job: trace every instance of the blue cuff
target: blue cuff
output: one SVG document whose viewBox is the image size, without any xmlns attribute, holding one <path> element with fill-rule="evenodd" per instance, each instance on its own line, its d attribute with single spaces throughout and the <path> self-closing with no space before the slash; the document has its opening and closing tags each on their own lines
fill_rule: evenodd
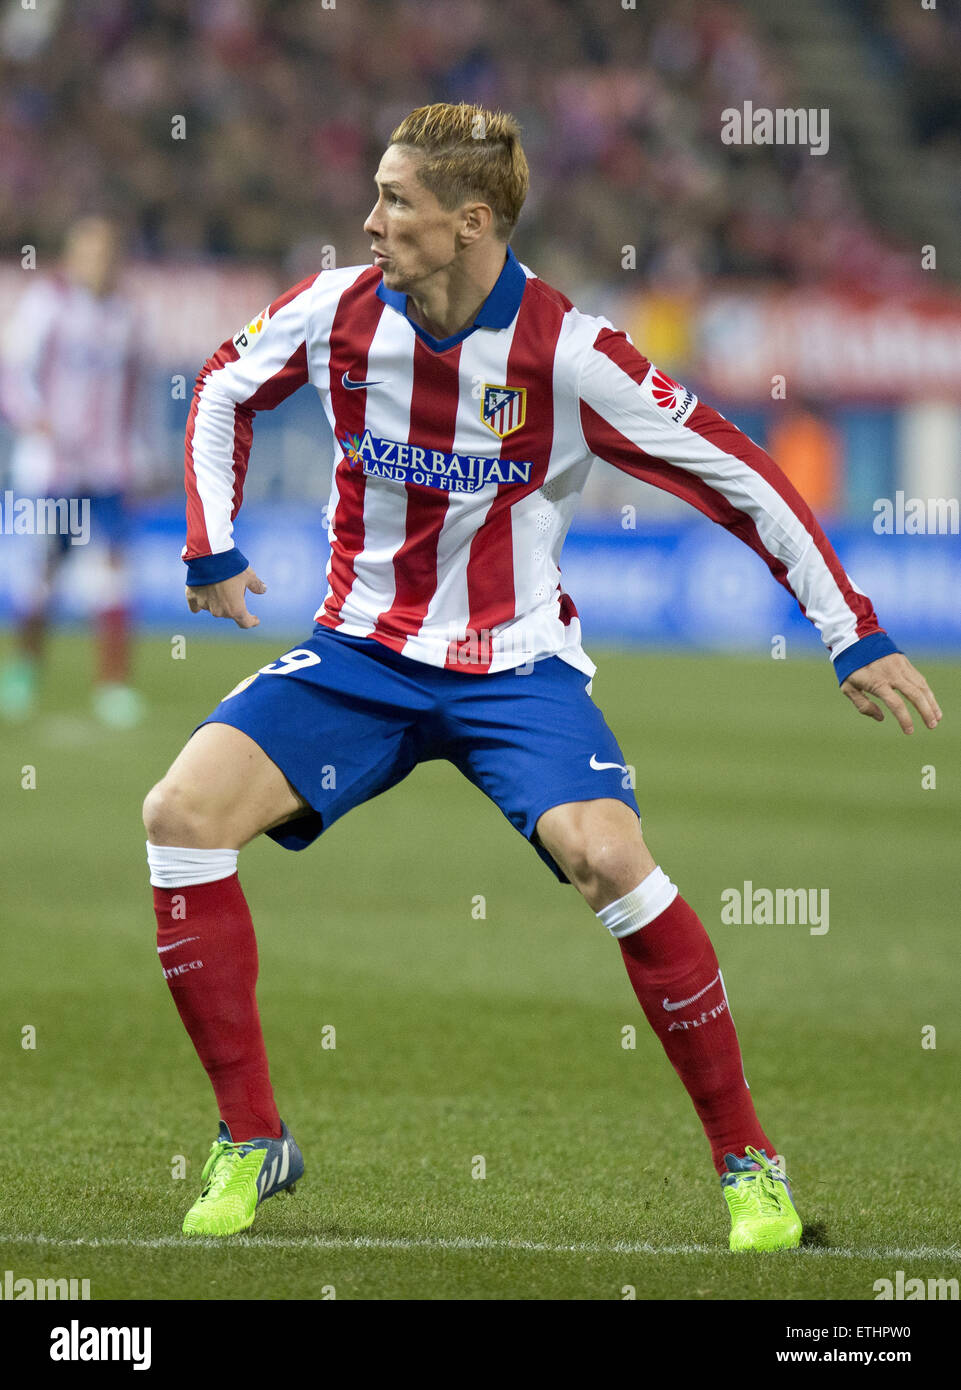
<svg viewBox="0 0 961 1390">
<path fill-rule="evenodd" d="M 833 662 L 840 686 L 853 671 L 887 655 L 896 654 L 901 651 L 886 633 L 876 632 L 861 639 L 843 651 Z"/>
<path fill-rule="evenodd" d="M 249 567 L 249 560 L 235 547 L 228 551 L 194 558 L 187 562 L 187 586 L 198 587 L 223 581 L 241 573 Z"/>
</svg>

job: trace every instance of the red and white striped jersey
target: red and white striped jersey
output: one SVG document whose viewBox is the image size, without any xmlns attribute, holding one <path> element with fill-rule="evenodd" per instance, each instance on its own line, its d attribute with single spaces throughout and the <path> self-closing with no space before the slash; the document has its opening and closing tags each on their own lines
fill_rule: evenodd
<svg viewBox="0 0 961 1390">
<path fill-rule="evenodd" d="M 291 288 L 207 361 L 197 380 L 186 437 L 188 583 L 208 583 L 240 573 L 248 563 L 233 543 L 232 523 L 240 506 L 255 411 L 272 408 L 309 381 L 319 394 L 337 444 L 329 508 L 328 592 L 314 619 L 324 626 L 375 639 L 417 661 L 476 672 L 503 670 L 556 654 L 591 675 L 595 668 L 583 651 L 577 610 L 561 583 L 560 552 L 590 470 L 598 459 L 678 495 L 747 542 L 798 600 L 834 658 L 880 628 L 871 603 L 848 577 L 809 508 L 768 455 L 726 419 L 660 372 L 607 319 L 583 314 L 509 254 L 503 272 L 470 330 L 438 343 L 406 316 L 406 296 L 386 290 L 375 266 L 325 271 Z M 865 660 L 897 648 L 881 636 Z"/>
<path fill-rule="evenodd" d="M 14 484 L 21 491 L 42 493 L 50 490 L 103 493 L 123 491 L 130 484 L 136 431 L 135 396 L 142 367 L 138 325 L 130 302 L 118 292 L 100 297 L 58 275 L 37 280 L 20 298 L 4 333 L 0 390 L 0 405 L 19 437 L 13 456 Z"/>
</svg>

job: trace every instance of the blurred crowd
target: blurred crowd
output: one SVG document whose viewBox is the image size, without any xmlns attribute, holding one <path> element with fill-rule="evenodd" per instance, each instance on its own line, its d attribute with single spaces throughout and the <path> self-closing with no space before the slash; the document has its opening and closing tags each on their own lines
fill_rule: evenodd
<svg viewBox="0 0 961 1390">
<path fill-rule="evenodd" d="M 721 111 L 746 100 L 771 107 L 798 104 L 786 55 L 767 45 L 744 7 L 729 0 L 638 0 L 633 10 L 614 0 L 141 0 L 46 0 L 34 10 L 9 0 L 0 20 L 0 236 L 6 246 L 55 247 L 78 211 L 119 212 L 129 224 L 132 253 L 149 257 L 237 257 L 271 262 L 294 278 L 318 268 L 323 247 L 333 247 L 337 265 L 370 260 L 362 223 L 373 198 L 372 174 L 392 129 L 411 108 L 433 100 L 466 100 L 510 110 L 520 119 L 534 178 L 515 243 L 519 254 L 547 279 L 572 287 L 616 278 L 627 246 L 649 284 L 688 292 L 715 275 L 776 277 L 781 282 L 905 287 L 920 273 L 865 215 L 842 153 L 820 160 L 795 147 L 740 147 L 721 144 Z"/>
<path fill-rule="evenodd" d="M 906 96 L 911 116 L 914 138 L 923 148 L 937 147 L 955 162 L 956 169 L 961 169 L 961 7 L 956 0 L 944 0 L 930 8 L 905 3 L 901 0 L 866 0 L 857 12 L 869 41 L 886 62 Z"/>
</svg>

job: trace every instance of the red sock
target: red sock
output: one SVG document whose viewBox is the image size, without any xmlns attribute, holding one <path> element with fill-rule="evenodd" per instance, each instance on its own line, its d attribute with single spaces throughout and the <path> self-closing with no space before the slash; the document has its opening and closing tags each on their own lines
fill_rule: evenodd
<svg viewBox="0 0 961 1390">
<path fill-rule="evenodd" d="M 123 684 L 128 681 L 130 661 L 129 613 L 126 608 L 116 607 L 99 613 L 97 619 L 98 645 L 98 681 Z"/>
<path fill-rule="evenodd" d="M 228 878 L 209 883 L 169 889 L 153 888 L 159 958 L 178 1011 L 214 1088 L 220 1115 L 235 1142 L 256 1137 L 280 1137 L 282 1127 L 274 1101 L 255 994 L 258 966 L 256 941 L 249 910 L 236 873 Z"/>
<path fill-rule="evenodd" d="M 742 1156 L 749 1144 L 773 1158 L 775 1151 L 758 1120 L 743 1071 L 741 1054 L 714 948 L 701 921 L 679 894 L 668 907 L 644 927 L 619 940 L 628 975 L 645 1014 L 692 1099 L 711 1146 L 713 1160 L 718 1173 L 726 1172 L 725 1153 Z"/>
</svg>

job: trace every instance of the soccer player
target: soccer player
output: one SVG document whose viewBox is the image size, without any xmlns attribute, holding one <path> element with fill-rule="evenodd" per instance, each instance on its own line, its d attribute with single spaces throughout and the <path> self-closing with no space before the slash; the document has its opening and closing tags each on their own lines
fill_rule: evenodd
<svg viewBox="0 0 961 1390">
<path fill-rule="evenodd" d="M 119 287 L 120 230 L 111 219 L 97 215 L 80 217 L 69 229 L 58 272 L 38 279 L 20 298 L 5 334 L 0 375 L 1 406 L 17 433 L 12 462 L 14 490 L 21 495 L 67 497 L 89 502 L 92 573 L 87 596 L 95 617 L 98 671 L 92 702 L 95 716 L 112 727 L 130 727 L 142 717 L 142 699 L 130 684 L 129 578 L 125 560 L 127 528 L 125 495 L 131 484 L 135 448 L 136 399 L 142 378 L 142 345 L 136 312 Z M 17 653 L 0 674 L 0 715 L 12 721 L 28 717 L 35 703 L 55 580 L 74 548 L 66 535 L 44 538 L 44 554 L 36 556 L 38 573 L 23 576 L 25 593 L 18 601 Z"/>
<path fill-rule="evenodd" d="M 675 493 L 746 541 L 797 599 L 822 636 L 842 690 L 861 713 L 883 720 L 877 697 L 911 733 L 907 697 L 933 729 L 942 715 L 927 684 L 880 626 L 870 602 L 846 574 L 809 508 L 768 456 L 724 418 L 660 372 L 606 319 L 587 316 L 516 260 L 509 243 L 529 182 L 515 119 L 467 104 L 418 108 L 396 128 L 376 174 L 377 201 L 365 224 L 375 263 L 319 273 L 288 290 L 207 361 L 197 380 L 186 437 L 188 607 L 253 628 L 245 597 L 267 589 L 233 540 L 255 417 L 309 382 L 319 394 L 338 445 L 330 502 L 328 589 L 309 637 L 232 690 L 196 732 L 144 804 L 163 975 L 214 1088 L 221 1122 L 184 1232 L 222 1236 L 250 1227 L 258 1204 L 297 1182 L 304 1161 L 274 1102 L 255 996 L 257 958 L 254 927 L 237 875 L 238 850 L 263 832 L 288 849 L 301 851 L 347 810 L 397 784 L 420 760 L 448 759 L 495 802 L 562 882 L 571 882 L 617 942 L 638 1001 L 696 1107 L 730 1209 L 732 1250 L 796 1247 L 802 1228 L 774 1143 L 756 1116 L 718 962 L 706 929 L 647 847 L 621 749 L 589 695 L 594 666 L 582 649 L 577 608 L 561 586 L 558 556 L 589 471 L 597 459 Z"/>
</svg>

